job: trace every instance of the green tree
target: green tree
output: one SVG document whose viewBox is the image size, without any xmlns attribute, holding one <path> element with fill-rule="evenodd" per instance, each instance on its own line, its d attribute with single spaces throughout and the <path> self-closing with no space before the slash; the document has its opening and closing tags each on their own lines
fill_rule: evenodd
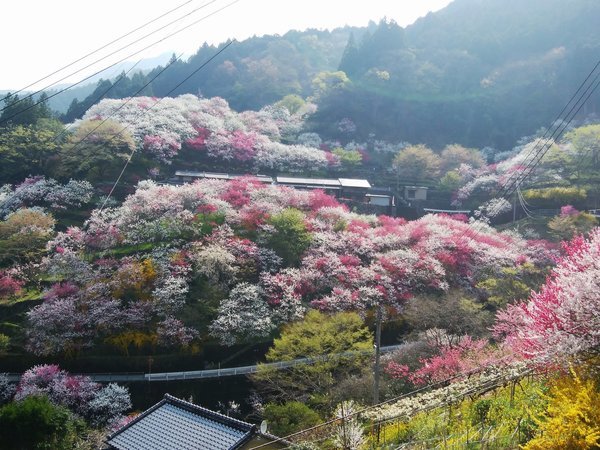
<svg viewBox="0 0 600 450">
<path fill-rule="evenodd" d="M 16 126 L 18 125 L 27 126 L 36 124 L 41 118 L 52 118 L 52 113 L 47 104 L 47 95 L 43 92 L 37 100 L 32 96 L 26 96 L 21 98 L 17 95 L 8 94 L 5 98 L 4 103 L 2 107 L 3 111 L 0 115 L 0 126 Z"/>
<path fill-rule="evenodd" d="M 311 243 L 312 237 L 306 226 L 304 214 L 299 210 L 292 208 L 288 208 L 278 214 L 274 215 L 269 219 L 268 223 L 274 227 L 275 231 L 269 236 L 268 241 L 269 246 L 284 260 L 285 264 L 292 265 L 297 265 L 300 261 L 301 256 Z"/>
<path fill-rule="evenodd" d="M 334 72 L 320 72 L 312 79 L 313 95 L 313 99 L 318 99 L 327 95 L 334 91 L 342 89 L 350 85 L 350 80 L 344 72 L 340 71 Z"/>
<path fill-rule="evenodd" d="M 83 428 L 83 422 L 74 419 L 68 409 L 54 405 L 45 397 L 30 396 L 20 401 L 10 403 L 0 408 L 0 449 L 13 450 L 53 450 L 72 449 L 77 435 L 77 431 Z"/>
<path fill-rule="evenodd" d="M 443 174 L 458 168 L 463 164 L 467 164 L 475 168 L 482 167 L 485 163 L 484 159 L 477 149 L 467 148 L 457 144 L 452 144 L 445 147 L 441 154 L 440 169 Z"/>
<path fill-rule="evenodd" d="M 48 241 L 53 235 L 55 222 L 51 215 L 33 209 L 23 208 L 8 216 L 5 221 L 0 222 L 0 267 L 31 262 L 39 261 L 46 252 L 46 245 Z"/>
<path fill-rule="evenodd" d="M 4 334 L 0 333 L 0 356 L 5 354 L 7 352 L 10 345 L 10 337 Z"/>
<path fill-rule="evenodd" d="M 572 215 L 561 215 L 553 217 L 548 223 L 549 233 L 560 240 L 571 240 L 575 235 L 582 234 L 587 234 L 598 225 L 598 219 L 590 213 L 580 212 Z"/>
<path fill-rule="evenodd" d="M 339 66 L 339 70 L 344 72 L 350 77 L 354 76 L 360 68 L 360 56 L 357 44 L 353 33 L 351 32 L 345 49 L 340 62 Z"/>
<path fill-rule="evenodd" d="M 532 290 L 537 290 L 544 282 L 548 272 L 548 268 L 540 268 L 530 263 L 525 263 L 518 266 L 502 268 L 499 273 L 491 276 L 478 283 L 477 288 L 482 290 L 486 298 L 486 302 L 494 309 L 499 309 L 504 307 L 517 301 L 524 300 L 528 298 Z"/>
<path fill-rule="evenodd" d="M 89 180 L 102 180 L 117 173 L 136 146 L 131 134 L 118 123 L 111 120 L 104 122 L 97 120 L 89 120 L 80 124 L 69 143 L 64 146 L 60 154 L 61 158 L 59 173 L 66 178 L 77 177 L 85 178 Z"/>
<path fill-rule="evenodd" d="M 430 181 L 439 174 L 440 162 L 440 157 L 430 149 L 424 145 L 412 145 L 401 150 L 395 157 L 393 161 L 393 166 L 397 174 L 399 183 L 421 183 Z"/>
<path fill-rule="evenodd" d="M 588 196 L 588 193 L 586 189 L 576 186 L 557 186 L 559 187 L 554 187 L 535 189 L 528 189 L 522 192 L 524 199 L 531 203 L 536 207 L 546 207 L 557 208 L 566 205 L 573 205 L 578 207 L 585 202 Z"/>
<path fill-rule="evenodd" d="M 2 161 L 0 168 L 0 182 L 16 182 L 29 175 L 48 175 L 51 168 L 51 163 L 58 153 L 60 146 L 61 136 L 64 132 L 64 127 L 57 121 L 53 119 L 41 119 L 34 125 L 17 125 L 0 132 L 0 157 Z"/>
<path fill-rule="evenodd" d="M 600 169 L 600 124 L 595 124 L 578 128 L 570 132 L 565 136 L 565 140 L 571 142 L 572 146 L 576 153 L 576 159 L 584 162 L 586 169 L 597 174 Z"/>
<path fill-rule="evenodd" d="M 293 433 L 313 426 L 321 422 L 321 418 L 318 413 L 305 404 L 298 401 L 290 401 L 281 405 L 273 403 L 269 403 L 265 407 L 263 415 L 268 424 L 268 428 L 269 432 L 277 436 L 286 436 Z"/>
<path fill-rule="evenodd" d="M 336 148 L 331 151 L 335 155 L 339 158 L 343 168 L 349 169 L 354 168 L 361 165 L 362 161 L 362 156 L 360 152 L 356 150 L 346 150 L 342 148 Z"/>
<path fill-rule="evenodd" d="M 81 118 L 87 110 L 101 99 L 108 92 L 113 88 L 113 83 L 109 80 L 100 79 L 94 91 L 84 99 L 80 101 L 77 98 L 73 99 L 67 111 L 62 118 L 67 123 L 72 122 L 76 119 Z M 130 92 L 129 96 L 135 92 Z M 115 93 L 113 89 L 112 93 Z"/>
<path fill-rule="evenodd" d="M 284 327 L 280 338 L 276 339 L 266 356 L 268 362 L 293 360 L 306 357 L 315 359 L 314 363 L 300 364 L 283 371 L 261 365 L 253 378 L 260 386 L 280 399 L 308 401 L 317 404 L 328 401 L 324 398 L 335 383 L 352 374 L 360 373 L 372 356 L 373 338 L 358 314 L 347 312 L 336 313 L 330 316 L 311 309 L 302 321 L 289 324 Z"/>
<path fill-rule="evenodd" d="M 459 189 L 463 183 L 462 178 L 459 173 L 455 170 L 448 172 L 443 176 L 441 178 L 438 185 L 439 189 L 444 192 L 451 193 Z"/>
<path fill-rule="evenodd" d="M 565 140 L 570 141 L 574 152 L 573 159 L 573 164 L 570 169 L 570 175 L 577 177 L 573 181 L 580 185 L 585 185 L 588 192 L 588 196 L 594 201 L 594 207 L 598 207 L 598 202 L 600 199 L 600 124 L 595 124 L 578 128 L 570 132 L 565 136 Z"/>
<path fill-rule="evenodd" d="M 284 96 L 278 103 L 277 101 L 277 106 L 285 107 L 292 115 L 299 111 L 306 103 L 299 95 L 293 94 Z"/>
</svg>

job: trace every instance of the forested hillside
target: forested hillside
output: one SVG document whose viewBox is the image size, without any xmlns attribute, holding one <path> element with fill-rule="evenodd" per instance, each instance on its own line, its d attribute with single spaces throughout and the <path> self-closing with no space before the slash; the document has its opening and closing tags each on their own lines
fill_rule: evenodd
<svg viewBox="0 0 600 450">
<path fill-rule="evenodd" d="M 600 447 L 600 227 L 600 95 L 579 94 L 580 114 L 558 114 L 589 73 L 581 91 L 593 92 L 599 87 L 600 3 L 595 0 L 459 0 L 403 29 L 388 19 L 360 28 L 296 31 L 201 48 L 187 62 L 176 59 L 151 71 L 100 81 L 91 96 L 72 103 L 65 117 L 56 116 L 43 93 L 39 102 L 22 94 L 6 96 L 0 118 L 0 448 L 98 449 L 109 435 L 168 392 L 253 423 L 268 422 L 268 430 L 296 448 L 333 450 L 469 448 L 545 450 L 596 449 Z M 116 375 L 129 386 L 99 383 Z M 200 377 L 209 372 L 218 379 L 212 384 Z"/>
<path fill-rule="evenodd" d="M 349 116 L 357 125 L 356 133 L 364 137 L 372 132 L 379 138 L 422 142 L 436 147 L 453 141 L 467 146 L 510 148 L 518 136 L 531 134 L 538 128 L 552 121 L 594 65 L 600 42 L 596 29 L 596 19 L 600 14 L 600 4 L 592 1 L 555 1 L 511 2 L 456 0 L 443 10 L 429 15 L 403 30 L 393 24 L 381 24 L 369 38 L 349 43 L 339 67 L 348 75 L 350 80 L 319 102 L 319 112 L 314 116 L 316 129 L 331 131 L 337 121 Z M 598 95 L 586 105 L 586 113 L 598 110 Z"/>
<path fill-rule="evenodd" d="M 505 150 L 511 148 L 519 137 L 530 134 L 553 120 L 593 66 L 600 42 L 596 29 L 600 5 L 592 0 L 510 2 L 510 6 L 496 0 L 455 0 L 446 8 L 421 19 L 404 29 L 392 22 L 383 20 L 363 28 L 344 28 L 331 31 L 310 30 L 289 32 L 282 36 L 256 37 L 232 44 L 215 62 L 177 88 L 172 94 L 191 93 L 225 98 L 235 110 L 259 109 L 289 94 L 311 97 L 320 107 L 311 124 L 314 130 L 331 139 L 341 137 L 339 122 L 349 118 L 356 126 L 353 138 L 363 140 L 370 138 L 421 143 L 439 147 L 451 142 L 480 147 L 490 146 Z M 204 44 L 188 61 L 176 61 L 163 72 L 158 68 L 145 75 L 138 74 L 122 78 L 106 96 L 116 98 L 137 94 L 163 96 L 225 45 L 215 47 Z M 73 104 L 64 118 L 69 121 L 81 116 L 116 81 L 103 80 L 91 96 Z M 598 94 L 587 102 L 582 114 L 598 111 Z M 138 92 L 150 80 L 150 86 Z"/>
</svg>

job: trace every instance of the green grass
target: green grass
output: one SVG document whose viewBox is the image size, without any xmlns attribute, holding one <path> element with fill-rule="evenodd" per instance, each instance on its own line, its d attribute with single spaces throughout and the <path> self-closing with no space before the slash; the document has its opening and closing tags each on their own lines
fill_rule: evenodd
<svg viewBox="0 0 600 450">
<path fill-rule="evenodd" d="M 21 303 L 40 300 L 42 299 L 42 292 L 38 290 L 33 289 L 29 289 L 24 291 L 22 295 L 12 297 L 5 299 L 0 299 L 0 307 L 10 307 Z"/>
</svg>

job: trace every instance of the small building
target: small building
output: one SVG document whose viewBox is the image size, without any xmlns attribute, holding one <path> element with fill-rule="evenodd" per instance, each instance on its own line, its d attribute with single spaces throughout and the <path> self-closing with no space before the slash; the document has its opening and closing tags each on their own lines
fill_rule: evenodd
<svg viewBox="0 0 600 450">
<path fill-rule="evenodd" d="M 418 186 L 404 186 L 404 199 L 410 202 L 413 201 L 423 201 L 427 200 L 427 195 L 428 187 Z"/>
<path fill-rule="evenodd" d="M 366 201 L 365 197 L 368 192 L 371 188 L 371 185 L 368 180 L 364 179 L 357 179 L 339 178 L 340 186 L 341 184 L 342 196 L 344 198 L 353 199 Z"/>
<path fill-rule="evenodd" d="M 221 414 L 166 394 L 163 399 L 107 438 L 108 450 L 210 450 L 245 449 L 272 441 L 278 438 L 258 431 L 256 426 Z M 274 442 L 266 447 L 270 449 L 283 448 L 283 445 Z M 288 443 L 282 440 L 282 444 Z"/>
<path fill-rule="evenodd" d="M 391 207 L 395 206 L 394 201 L 394 196 L 385 194 L 369 194 L 371 193 L 367 194 L 366 193 L 367 203 L 371 205 L 385 207 Z"/>
</svg>

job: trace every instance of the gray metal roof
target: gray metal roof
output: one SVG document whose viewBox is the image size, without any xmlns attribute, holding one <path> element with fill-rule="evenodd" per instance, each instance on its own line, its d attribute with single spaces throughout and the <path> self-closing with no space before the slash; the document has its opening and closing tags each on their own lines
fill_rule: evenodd
<svg viewBox="0 0 600 450">
<path fill-rule="evenodd" d="M 217 450 L 236 449 L 249 439 L 256 431 L 256 427 L 248 423 L 240 421 L 171 396 L 166 394 L 164 399 L 108 438 L 107 442 L 111 448 L 121 450 Z"/>
<path fill-rule="evenodd" d="M 286 184 L 298 184 L 307 185 L 330 186 L 340 186 L 340 181 L 337 179 L 325 179 L 311 178 L 291 177 L 287 177 L 277 176 L 276 179 L 277 183 Z"/>
<path fill-rule="evenodd" d="M 368 180 L 364 179 L 353 179 L 339 178 L 339 181 L 342 187 L 349 187 L 366 188 L 370 190 L 371 186 Z"/>
<path fill-rule="evenodd" d="M 174 173 L 176 177 L 186 177 L 199 178 L 218 179 L 231 180 L 237 178 L 247 176 L 255 178 L 262 182 L 268 183 L 272 183 L 273 179 L 266 175 L 256 174 L 242 175 L 222 173 L 202 172 L 194 171 L 178 170 Z"/>
<path fill-rule="evenodd" d="M 230 179 L 229 175 L 225 173 L 217 173 L 203 172 L 191 171 L 179 170 L 175 172 L 175 176 L 183 176 L 199 178 L 205 178 L 226 179 Z"/>
</svg>

